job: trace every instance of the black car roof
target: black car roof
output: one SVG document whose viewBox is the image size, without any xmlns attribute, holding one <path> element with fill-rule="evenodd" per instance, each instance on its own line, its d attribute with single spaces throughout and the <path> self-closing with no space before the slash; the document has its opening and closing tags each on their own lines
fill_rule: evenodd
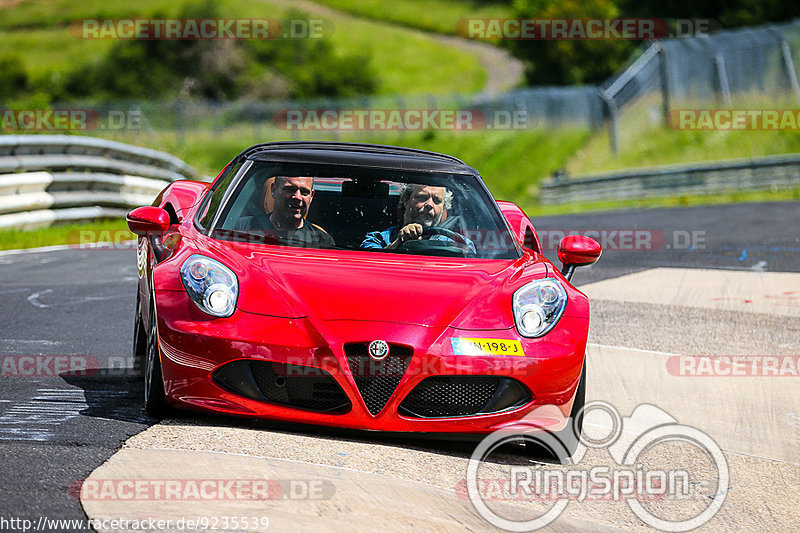
<svg viewBox="0 0 800 533">
<path fill-rule="evenodd" d="M 429 172 L 445 172 L 478 175 L 477 171 L 456 158 L 445 154 L 409 148 L 373 144 L 337 142 L 283 141 L 255 145 L 240 153 L 236 160 L 245 160 L 314 163 L 352 165 Z"/>
</svg>

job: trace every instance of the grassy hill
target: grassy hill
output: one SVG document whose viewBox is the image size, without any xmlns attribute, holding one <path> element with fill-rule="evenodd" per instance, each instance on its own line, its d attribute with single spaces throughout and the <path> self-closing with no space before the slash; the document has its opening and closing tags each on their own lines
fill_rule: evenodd
<svg viewBox="0 0 800 533">
<path fill-rule="evenodd" d="M 368 52 L 378 83 L 377 94 L 430 94 L 473 93 L 482 89 L 486 79 L 486 72 L 474 55 L 454 46 L 445 44 L 430 36 L 383 21 L 359 18 L 343 13 L 335 13 L 325 17 L 334 24 L 330 40 L 338 53 Z M 79 3 L 66 0 L 29 0 L 4 6 L 0 26 L 3 37 L 0 41 L 0 56 L 15 55 L 21 58 L 31 78 L 61 76 L 76 66 L 99 60 L 116 41 L 109 39 L 85 40 L 70 35 L 69 22 L 78 19 L 163 18 L 176 17 L 185 3 L 168 3 L 161 0 L 119 0 L 112 3 L 102 0 L 86 0 Z M 265 1 L 227 0 L 216 5 L 226 18 L 283 18 L 294 6 L 290 1 Z"/>
<path fill-rule="evenodd" d="M 386 1 L 378 0 L 318 0 L 318 3 L 365 18 L 387 21 L 427 31 L 445 34 L 456 34 L 455 27 L 459 20 L 466 18 L 507 18 L 511 16 L 510 6 L 499 2 L 472 0 L 395 0 L 391 2 L 391 8 L 387 9 Z"/>
</svg>

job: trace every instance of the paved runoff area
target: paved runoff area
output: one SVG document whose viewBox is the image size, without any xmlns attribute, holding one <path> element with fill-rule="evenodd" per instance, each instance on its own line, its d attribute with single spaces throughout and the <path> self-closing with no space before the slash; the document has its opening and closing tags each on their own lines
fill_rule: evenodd
<svg viewBox="0 0 800 533">
<path fill-rule="evenodd" d="M 606 402 L 621 416 L 622 428 L 610 414 L 600 410 L 587 412 L 584 433 L 599 440 L 618 430 L 617 446 L 630 446 L 637 436 L 668 421 L 703 432 L 721 448 L 728 473 L 723 505 L 698 531 L 798 531 L 800 519 L 794 495 L 800 492 L 800 399 L 798 381 L 800 274 L 696 269 L 655 268 L 580 286 L 591 299 L 593 312 L 588 359 L 588 399 Z M 265 422 L 190 416 L 163 421 L 127 441 L 122 449 L 84 481 L 81 501 L 89 518 L 113 517 L 218 520 L 239 516 L 266 530 L 330 531 L 357 530 L 481 531 L 499 529 L 475 510 L 465 490 L 468 461 L 475 444 L 410 439 Z M 522 501 L 498 484 L 494 495 L 489 480 L 507 480 L 522 468 L 545 467 L 553 471 L 565 468 L 511 447 L 482 463 L 480 477 L 494 515 L 517 522 L 534 518 L 553 505 L 553 501 Z M 653 531 L 655 526 L 637 517 L 623 497 L 576 497 L 544 531 Z M 635 467 L 685 471 L 699 479 L 716 463 L 685 443 L 672 443 L 640 453 Z M 620 467 L 610 445 L 587 450 L 578 463 L 582 470 Z M 642 498 L 638 502 L 655 516 L 675 520 L 689 511 L 672 501 Z M 123 499 L 121 480 L 137 480 L 142 498 Z M 172 480 L 174 498 L 152 501 L 163 480 Z M 205 484 L 217 496 L 209 499 L 193 497 Z M 239 492 L 225 489 L 225 481 L 246 481 Z M 715 493 L 714 487 L 705 487 L 709 501 Z"/>
</svg>

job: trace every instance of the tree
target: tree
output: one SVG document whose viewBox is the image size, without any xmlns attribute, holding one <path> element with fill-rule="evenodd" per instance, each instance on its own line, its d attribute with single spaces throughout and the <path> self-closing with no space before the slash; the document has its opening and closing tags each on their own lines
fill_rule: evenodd
<svg viewBox="0 0 800 533">
<path fill-rule="evenodd" d="M 526 63 L 526 79 L 530 85 L 564 85 L 598 83 L 606 79 L 622 65 L 634 50 L 637 44 L 633 41 L 616 39 L 594 40 L 508 40 L 503 43 L 518 57 Z M 564 19 L 614 19 L 620 17 L 620 11 L 612 0 L 516 0 L 512 7 L 514 16 L 519 18 L 559 20 Z"/>
</svg>

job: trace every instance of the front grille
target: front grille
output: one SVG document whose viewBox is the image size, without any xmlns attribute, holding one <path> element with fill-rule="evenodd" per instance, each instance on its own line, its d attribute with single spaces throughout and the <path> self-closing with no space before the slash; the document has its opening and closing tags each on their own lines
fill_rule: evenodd
<svg viewBox="0 0 800 533">
<path fill-rule="evenodd" d="M 403 415 L 420 418 L 456 417 L 495 413 L 519 407 L 529 402 L 533 396 L 521 382 L 510 378 L 497 376 L 435 376 L 427 378 L 418 384 L 405 398 L 397 410 Z"/>
<path fill-rule="evenodd" d="M 375 361 L 369 356 L 367 343 L 346 343 L 343 348 L 356 385 L 370 413 L 376 415 L 381 412 L 399 384 L 411 360 L 413 349 L 405 345 L 389 344 L 389 354 L 382 361 Z"/>
<path fill-rule="evenodd" d="M 348 397 L 333 377 L 326 371 L 316 367 L 275 362 L 238 360 L 225 365 L 214 373 L 213 380 L 223 388 L 240 395 L 257 400 L 306 410 L 338 414 L 349 411 L 352 405 Z"/>
</svg>

